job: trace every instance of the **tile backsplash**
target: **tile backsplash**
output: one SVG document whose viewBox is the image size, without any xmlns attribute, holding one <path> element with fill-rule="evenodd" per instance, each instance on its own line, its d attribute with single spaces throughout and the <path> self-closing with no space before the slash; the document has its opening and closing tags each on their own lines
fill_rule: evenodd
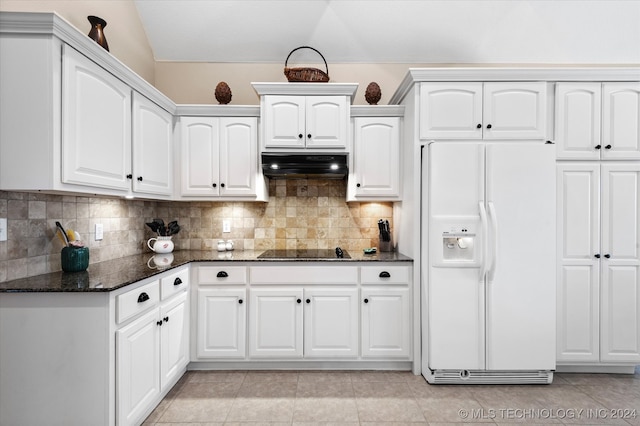
<svg viewBox="0 0 640 426">
<path fill-rule="evenodd" d="M 362 202 L 346 203 L 346 182 L 341 180 L 302 180 L 269 180 L 269 203 L 243 202 L 197 202 L 128 200 L 119 198 L 111 198 L 0 191 L 0 218 L 8 217 L 8 240 L 0 243 L 0 282 L 60 270 L 60 252 L 63 244 L 56 234 L 55 221 L 77 232 L 90 248 L 90 264 L 134 254 L 150 252 L 145 242 L 155 234 L 144 224 L 161 217 L 165 222 L 177 220 L 182 230 L 172 238 L 177 249 L 214 250 L 219 239 L 234 240 L 236 250 L 261 250 L 273 248 L 330 248 L 340 246 L 348 250 L 361 250 L 378 244 L 377 219 L 384 218 L 389 220 L 393 231 L 392 215 L 393 207 L 391 202 L 368 203 Z M 95 241 L 95 223 L 103 224 L 104 240 Z M 231 233 L 222 233 L 222 221 L 231 220 Z"/>
</svg>

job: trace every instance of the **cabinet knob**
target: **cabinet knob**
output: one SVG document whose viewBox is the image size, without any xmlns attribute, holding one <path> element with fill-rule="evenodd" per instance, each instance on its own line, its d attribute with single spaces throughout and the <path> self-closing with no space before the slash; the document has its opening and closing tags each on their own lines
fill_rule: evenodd
<svg viewBox="0 0 640 426">
<path fill-rule="evenodd" d="M 303 138 L 303 134 L 300 133 L 298 136 L 300 140 L 301 139 Z"/>
<path fill-rule="evenodd" d="M 600 254 L 595 254 L 594 257 L 599 259 L 601 256 Z"/>
<path fill-rule="evenodd" d="M 369 302 L 368 298 L 365 298 L 364 301 L 365 304 Z"/>
<path fill-rule="evenodd" d="M 128 179 L 132 179 L 133 177 L 133 175 L 131 174 L 127 174 L 126 177 Z"/>
<path fill-rule="evenodd" d="M 143 181 L 143 177 L 142 176 L 138 176 L 140 177 L 137 177 L 138 182 L 139 181 Z"/>
<path fill-rule="evenodd" d="M 476 128 L 480 129 L 481 127 L 482 129 L 482 125 L 480 123 L 478 124 L 477 124 Z"/>
<path fill-rule="evenodd" d="M 312 135 L 309 133 L 308 135 L 307 133 L 307 138 L 310 139 L 311 139 Z"/>
<path fill-rule="evenodd" d="M 609 144 L 605 146 L 605 150 L 606 148 L 607 150 L 612 148 L 612 145 Z"/>
<path fill-rule="evenodd" d="M 298 305 L 299 304 L 302 302 L 301 299 L 298 298 L 297 301 Z"/>
<path fill-rule="evenodd" d="M 224 188 L 225 186 L 225 184 L 223 183 L 221 183 L 221 187 Z"/>
<path fill-rule="evenodd" d="M 167 316 L 168 317 L 164 317 L 163 320 L 164 322 L 168 322 L 169 321 L 169 317 Z"/>
<path fill-rule="evenodd" d="M 174 286 L 176 286 L 182 284 L 183 281 L 179 278 L 176 278 L 174 281 Z"/>
<path fill-rule="evenodd" d="M 142 303 L 150 299 L 149 295 L 145 292 L 141 292 L 137 300 L 138 303 Z"/>
<path fill-rule="evenodd" d="M 601 145 L 599 144 L 595 146 L 596 151 L 597 150 L 601 149 Z"/>
<path fill-rule="evenodd" d="M 486 129 L 491 129 L 492 127 L 491 123 L 490 125 L 489 123 L 486 127 L 488 128 Z"/>
<path fill-rule="evenodd" d="M 214 182 L 212 185 L 213 188 L 216 188 L 217 186 L 216 182 L 215 184 Z"/>
<path fill-rule="evenodd" d="M 311 300 L 310 299 L 306 299 L 306 303 L 309 304 L 311 303 Z"/>
<path fill-rule="evenodd" d="M 357 187 L 361 187 L 361 184 L 359 183 L 356 184 Z"/>
<path fill-rule="evenodd" d="M 158 326 L 162 326 L 163 322 L 162 324 L 162 320 L 160 320 L 156 322 L 157 327 Z"/>
<path fill-rule="evenodd" d="M 217 273 L 217 277 L 220 278 L 224 278 L 228 277 L 228 273 L 225 271 L 220 271 Z"/>
<path fill-rule="evenodd" d="M 380 271 L 379 277 L 382 278 L 389 278 L 391 277 L 390 273 L 386 271 L 382 271 L 381 273 Z"/>
<path fill-rule="evenodd" d="M 608 259 L 612 256 L 609 254 L 605 254 L 604 257 Z"/>
<path fill-rule="evenodd" d="M 242 304 L 243 302 L 242 298 L 241 300 L 240 298 L 238 301 L 239 304 Z"/>
</svg>

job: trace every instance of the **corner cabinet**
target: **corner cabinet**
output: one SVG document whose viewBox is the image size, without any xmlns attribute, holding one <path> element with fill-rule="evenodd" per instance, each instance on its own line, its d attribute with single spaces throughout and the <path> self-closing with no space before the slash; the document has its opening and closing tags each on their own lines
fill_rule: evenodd
<svg viewBox="0 0 640 426">
<path fill-rule="evenodd" d="M 358 84 L 341 83 L 251 83 L 260 97 L 261 115 L 261 132 L 262 138 L 261 151 L 271 151 L 275 152 L 296 149 L 320 152 L 349 152 L 351 146 L 349 135 L 349 109 Z"/>
<path fill-rule="evenodd" d="M 265 180 L 258 163 L 258 121 L 256 116 L 203 116 L 183 116 L 179 117 L 180 138 L 179 142 L 180 162 L 179 183 L 181 199 L 202 199 L 206 197 L 211 200 L 243 200 L 264 201 L 268 197 Z M 216 114 L 216 107 L 203 107 L 203 111 L 207 111 L 211 114 Z M 238 112 L 252 112 L 258 109 L 241 107 Z M 233 107 L 228 107 L 224 113 L 233 112 Z M 189 112 L 196 111 L 194 106 Z"/>
<path fill-rule="evenodd" d="M 3 94 L 0 105 L 0 190 L 96 194 L 116 196 L 137 196 L 160 199 L 170 199 L 172 195 L 173 112 L 175 104 L 127 68 L 101 47 L 54 14 L 37 14 L 0 12 L 0 90 Z M 30 165 L 28 174 L 23 171 L 25 163 Z"/>
<path fill-rule="evenodd" d="M 401 176 L 400 147 L 402 118 L 404 110 L 402 107 L 372 106 L 374 107 L 352 107 L 353 146 L 347 190 L 347 201 L 399 201 L 401 197 Z"/>
<path fill-rule="evenodd" d="M 493 140 L 516 139 L 547 139 L 547 112 L 548 92 L 552 86 L 545 82 L 423 82 L 420 86 L 420 104 L 419 131 L 420 139 L 480 139 Z"/>
</svg>

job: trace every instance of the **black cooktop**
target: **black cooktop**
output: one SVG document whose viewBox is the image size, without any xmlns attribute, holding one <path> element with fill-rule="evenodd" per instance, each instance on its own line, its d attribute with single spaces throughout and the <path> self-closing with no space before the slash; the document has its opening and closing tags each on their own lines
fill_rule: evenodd
<svg viewBox="0 0 640 426">
<path fill-rule="evenodd" d="M 337 249 L 273 249 L 267 250 L 258 256 L 256 257 L 259 259 L 332 259 L 341 258 L 350 259 L 350 256 L 346 250 L 341 250 Z M 341 252 L 340 256 L 337 254 Z"/>
</svg>

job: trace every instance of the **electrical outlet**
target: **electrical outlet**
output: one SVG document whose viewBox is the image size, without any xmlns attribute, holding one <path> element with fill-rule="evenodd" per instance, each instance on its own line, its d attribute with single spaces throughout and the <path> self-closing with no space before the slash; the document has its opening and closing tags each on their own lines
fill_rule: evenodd
<svg viewBox="0 0 640 426">
<path fill-rule="evenodd" d="M 95 241 L 98 241 L 103 240 L 103 224 L 95 224 Z"/>
<path fill-rule="evenodd" d="M 223 233 L 230 233 L 231 231 L 231 225 L 230 220 L 226 219 L 224 220 L 223 221 Z"/>
<path fill-rule="evenodd" d="M 8 230 L 7 227 L 7 218 L 0 218 L 0 241 L 7 241 Z"/>
</svg>

